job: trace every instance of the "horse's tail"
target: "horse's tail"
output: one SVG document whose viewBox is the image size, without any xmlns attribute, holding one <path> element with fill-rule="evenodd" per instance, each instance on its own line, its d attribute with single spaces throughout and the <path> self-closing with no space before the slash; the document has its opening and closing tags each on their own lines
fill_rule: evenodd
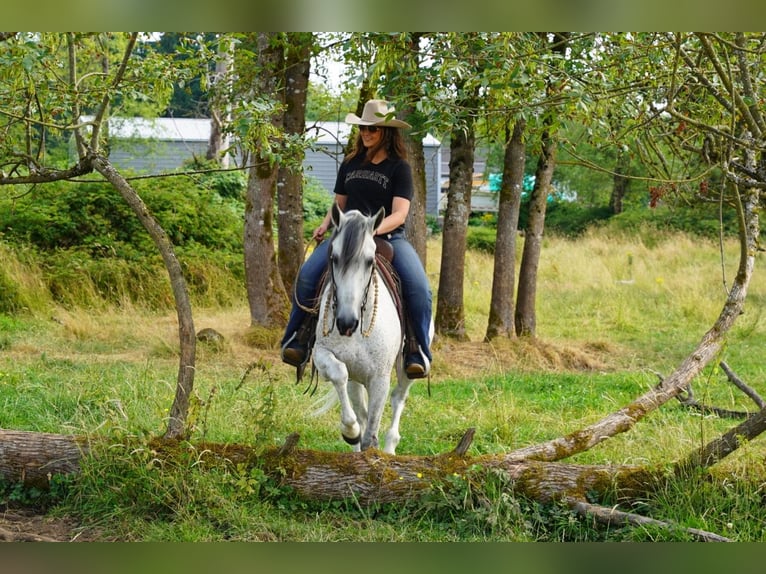
<svg viewBox="0 0 766 574">
<path fill-rule="evenodd" d="M 323 415 L 336 405 L 339 402 L 337 394 L 334 387 L 330 386 L 327 392 L 312 403 L 313 410 L 309 413 L 311 417 L 317 417 Z"/>
</svg>

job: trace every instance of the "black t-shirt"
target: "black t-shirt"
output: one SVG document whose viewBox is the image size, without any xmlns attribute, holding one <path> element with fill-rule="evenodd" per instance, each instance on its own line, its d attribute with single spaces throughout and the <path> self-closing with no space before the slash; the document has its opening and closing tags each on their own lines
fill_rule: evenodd
<svg viewBox="0 0 766 574">
<path fill-rule="evenodd" d="M 406 160 L 388 158 L 378 164 L 364 161 L 364 157 L 358 156 L 342 164 L 338 172 L 334 192 L 339 195 L 347 196 L 345 211 L 356 209 L 367 215 L 374 215 L 381 207 L 385 208 L 386 216 L 392 213 L 393 197 L 402 197 L 412 201 L 413 193 L 412 171 Z"/>
</svg>

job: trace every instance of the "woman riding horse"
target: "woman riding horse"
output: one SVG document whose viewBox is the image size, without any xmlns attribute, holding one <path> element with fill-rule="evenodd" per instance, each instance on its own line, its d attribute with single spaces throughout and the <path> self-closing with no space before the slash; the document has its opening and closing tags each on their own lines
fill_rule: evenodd
<svg viewBox="0 0 766 574">
<path fill-rule="evenodd" d="M 412 329 L 413 340 L 405 343 L 405 370 L 409 378 L 421 378 L 428 374 L 432 359 L 430 348 L 430 329 L 432 318 L 432 294 L 424 268 L 415 250 L 405 237 L 404 227 L 413 195 L 412 171 L 406 157 L 406 148 L 399 128 L 411 128 L 409 124 L 394 117 L 394 109 L 384 100 L 371 100 L 366 103 L 361 117 L 351 113 L 345 118 L 346 123 L 360 126 L 353 150 L 344 159 L 338 173 L 334 190 L 335 202 L 341 211 L 357 210 L 369 216 L 374 215 L 381 207 L 385 209 L 385 217 L 375 233 L 389 241 L 394 247 L 393 265 L 400 279 L 404 304 Z M 282 342 L 282 361 L 301 369 L 308 361 L 313 328 L 301 329 L 316 301 L 318 284 L 327 266 L 328 241 L 322 241 L 331 223 L 331 215 L 329 211 L 323 221 L 313 233 L 313 238 L 320 243 L 302 266 L 297 278 L 291 313 Z"/>
</svg>

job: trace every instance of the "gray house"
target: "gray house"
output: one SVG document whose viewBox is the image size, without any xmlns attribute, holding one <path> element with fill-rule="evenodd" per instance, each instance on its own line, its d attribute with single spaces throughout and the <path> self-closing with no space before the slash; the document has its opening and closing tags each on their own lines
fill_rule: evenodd
<svg viewBox="0 0 766 574">
<path fill-rule="evenodd" d="M 109 158 L 116 167 L 132 170 L 139 173 L 154 173 L 171 172 L 181 168 L 184 162 L 196 157 L 204 159 L 208 147 L 210 132 L 210 120 L 186 118 L 159 118 L 155 119 L 135 118 L 110 118 L 108 126 L 109 134 Z M 85 122 L 90 118 L 84 117 Z"/>
<path fill-rule="evenodd" d="M 145 119 L 141 118 L 110 118 L 109 123 L 110 159 L 116 167 L 133 170 L 138 173 L 153 173 L 170 172 L 182 168 L 184 162 L 194 157 L 205 158 L 210 132 L 210 119 L 170 118 Z M 310 145 L 306 152 L 303 164 L 305 175 L 314 178 L 331 194 L 334 187 L 337 170 L 343 158 L 343 149 L 349 139 L 350 125 L 338 122 L 315 122 L 307 125 L 306 138 Z M 426 171 L 427 201 L 426 212 L 434 216 L 438 215 L 442 166 L 442 151 L 440 141 L 429 135 L 423 139 Z"/>
</svg>

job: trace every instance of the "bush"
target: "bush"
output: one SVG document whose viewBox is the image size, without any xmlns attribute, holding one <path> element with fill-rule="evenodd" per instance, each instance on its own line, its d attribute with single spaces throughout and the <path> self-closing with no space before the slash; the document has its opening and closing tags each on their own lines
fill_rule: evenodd
<svg viewBox="0 0 766 574">
<path fill-rule="evenodd" d="M 242 169 L 222 171 L 220 165 L 214 160 L 195 158 L 184 162 L 183 169 L 187 171 L 198 171 L 203 172 L 193 176 L 196 186 L 216 193 L 222 198 L 243 201 L 247 184 L 247 171 Z"/>
<path fill-rule="evenodd" d="M 13 209 L 0 209 L 0 231 L 6 239 L 20 243 L 30 243 L 42 250 L 49 251 L 78 247 L 87 249 L 93 257 L 122 257 L 129 259 L 156 253 L 156 249 L 138 219 L 118 192 L 110 185 L 96 182 L 74 184 L 61 182 L 39 186 L 34 192 L 15 199 Z M 163 228 L 174 245 L 180 247 L 198 245 L 216 250 L 241 251 L 243 202 L 222 198 L 217 192 L 192 186 L 188 179 L 167 178 L 135 182 L 135 189 Z"/>
<path fill-rule="evenodd" d="M 334 199 L 332 194 L 328 193 L 318 180 L 312 177 L 307 177 L 304 182 L 303 199 L 303 207 L 304 223 L 303 232 L 305 240 L 310 240 L 314 231 L 320 224 L 326 215 Z"/>
<path fill-rule="evenodd" d="M 166 308 L 173 303 L 166 271 L 153 242 L 121 195 L 111 185 L 95 182 L 74 184 L 61 182 L 39 186 L 32 193 L 17 197 L 11 210 L 0 203 L 0 235 L 20 253 L 28 246 L 42 254 L 34 265 L 45 289 L 55 301 L 66 306 L 98 305 L 104 302 L 119 304 L 126 301 L 143 304 L 151 308 Z M 236 297 L 240 299 L 244 276 L 242 254 L 243 203 L 239 200 L 223 198 L 217 191 L 193 186 L 187 177 L 136 181 L 134 187 L 166 232 L 182 264 L 191 296 L 197 301 L 212 303 L 230 302 Z M 23 280 L 24 271 L 13 271 L 6 264 L 0 276 L 0 311 L 15 312 L 30 305 L 24 298 L 30 280 Z"/>
<path fill-rule="evenodd" d="M 469 227 L 467 231 L 466 244 L 468 249 L 476 250 L 486 252 L 491 254 L 494 253 L 496 241 L 496 229 L 488 227 Z"/>
<path fill-rule="evenodd" d="M 620 231 L 636 233 L 647 230 L 664 231 L 678 231 L 702 237 L 716 237 L 719 233 L 723 224 L 724 235 L 735 236 L 737 232 L 736 214 L 733 209 L 727 209 L 721 222 L 719 217 L 718 205 L 704 204 L 693 207 L 685 206 L 661 206 L 652 209 L 647 207 L 632 209 L 612 217 L 608 222 L 609 228 Z"/>
<path fill-rule="evenodd" d="M 548 232 L 567 237 L 579 237 L 591 226 L 608 219 L 611 213 L 608 207 L 587 207 L 575 202 L 554 201 L 547 207 L 545 227 Z"/>
</svg>

